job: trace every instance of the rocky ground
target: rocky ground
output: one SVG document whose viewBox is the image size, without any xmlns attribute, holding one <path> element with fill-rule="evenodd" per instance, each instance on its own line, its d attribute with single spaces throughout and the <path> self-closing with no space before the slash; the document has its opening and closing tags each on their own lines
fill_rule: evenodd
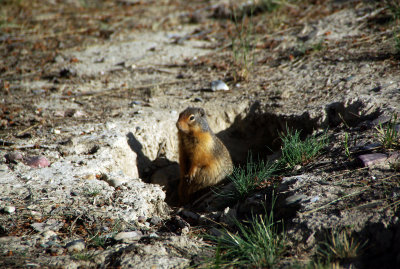
<svg viewBox="0 0 400 269">
<path fill-rule="evenodd" d="M 0 266 L 4 268 L 25 267 L 58 267 L 183 268 L 201 264 L 204 256 L 212 256 L 211 243 L 200 235 L 230 224 L 230 216 L 244 218 L 270 200 L 272 185 L 279 194 L 275 210 L 279 218 L 284 220 L 288 241 L 287 253 L 277 267 L 288 268 L 308 263 L 315 253 L 317 244 L 332 230 L 347 229 L 365 245 L 358 258 L 341 264 L 344 268 L 395 268 L 400 266 L 400 189 L 399 148 L 386 146 L 378 130 L 381 122 L 385 129 L 400 109 L 399 35 L 399 3 L 395 1 L 277 1 L 267 8 L 268 1 L 245 2 L 211 1 L 74 1 L 7 1 L 0 1 L 0 78 L 1 82 L 0 123 Z M 245 164 L 249 151 L 264 158 L 279 155 L 280 143 L 279 134 L 289 128 L 301 131 L 302 137 L 328 129 L 329 145 L 317 159 L 289 170 L 242 201 L 227 203 L 214 198 L 203 210 L 176 207 L 176 184 L 178 177 L 176 123 L 178 113 L 188 106 L 205 107 L 211 127 L 226 144 L 236 165 Z M 231 90 L 213 91 L 211 81 L 223 80 Z"/>
</svg>

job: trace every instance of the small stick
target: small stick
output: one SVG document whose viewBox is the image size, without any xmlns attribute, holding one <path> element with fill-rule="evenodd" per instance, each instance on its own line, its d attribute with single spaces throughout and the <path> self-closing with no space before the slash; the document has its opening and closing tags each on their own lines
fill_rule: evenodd
<svg viewBox="0 0 400 269">
<path fill-rule="evenodd" d="M 37 123 L 33 125 L 22 131 L 17 134 L 17 136 L 20 136 L 30 130 L 40 125 L 42 123 Z"/>
</svg>

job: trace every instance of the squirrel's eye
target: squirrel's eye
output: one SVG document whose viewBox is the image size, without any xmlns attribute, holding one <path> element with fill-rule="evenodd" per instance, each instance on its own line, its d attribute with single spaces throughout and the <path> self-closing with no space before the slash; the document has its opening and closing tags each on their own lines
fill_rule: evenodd
<svg viewBox="0 0 400 269">
<path fill-rule="evenodd" d="M 190 121 L 193 121 L 195 119 L 194 115 L 191 115 L 189 118 Z"/>
</svg>

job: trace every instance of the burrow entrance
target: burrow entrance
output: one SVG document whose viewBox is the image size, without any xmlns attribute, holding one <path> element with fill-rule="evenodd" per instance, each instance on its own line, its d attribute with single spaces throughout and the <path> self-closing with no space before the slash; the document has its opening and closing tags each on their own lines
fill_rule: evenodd
<svg viewBox="0 0 400 269">
<path fill-rule="evenodd" d="M 281 113 L 273 111 L 271 108 L 258 102 L 253 103 L 240 112 L 230 117 L 226 117 L 226 112 L 218 110 L 206 109 L 207 114 L 210 125 L 214 130 L 220 126 L 229 126 L 216 134 L 222 140 L 228 149 L 236 166 L 245 164 L 250 153 L 257 158 L 265 159 L 274 153 L 279 151 L 281 144 L 280 134 L 286 133 L 288 129 L 300 131 L 301 137 L 304 138 L 317 130 L 331 129 L 336 127 L 341 124 L 351 127 L 358 126 L 375 119 L 382 113 L 379 107 L 367 102 L 358 99 L 333 102 L 318 109 L 307 111 L 291 113 Z M 151 162 L 145 155 L 138 154 L 139 173 L 147 182 L 162 185 L 166 191 L 167 197 L 166 202 L 171 205 L 176 205 L 176 191 L 179 179 L 179 166 L 176 160 L 169 160 L 165 158 L 158 158 Z"/>
</svg>

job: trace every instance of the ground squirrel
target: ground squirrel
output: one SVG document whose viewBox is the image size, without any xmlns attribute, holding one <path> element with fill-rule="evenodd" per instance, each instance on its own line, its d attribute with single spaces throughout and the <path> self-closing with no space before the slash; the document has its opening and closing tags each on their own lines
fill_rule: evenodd
<svg viewBox="0 0 400 269">
<path fill-rule="evenodd" d="M 196 197 L 192 196 L 197 192 L 219 183 L 231 173 L 233 169 L 232 161 L 229 153 L 225 146 L 217 136 L 213 133 L 208 124 L 204 109 L 188 107 L 180 114 L 176 125 L 178 129 L 179 151 L 180 178 L 179 189 L 178 193 L 181 205 L 192 201 Z"/>
</svg>

